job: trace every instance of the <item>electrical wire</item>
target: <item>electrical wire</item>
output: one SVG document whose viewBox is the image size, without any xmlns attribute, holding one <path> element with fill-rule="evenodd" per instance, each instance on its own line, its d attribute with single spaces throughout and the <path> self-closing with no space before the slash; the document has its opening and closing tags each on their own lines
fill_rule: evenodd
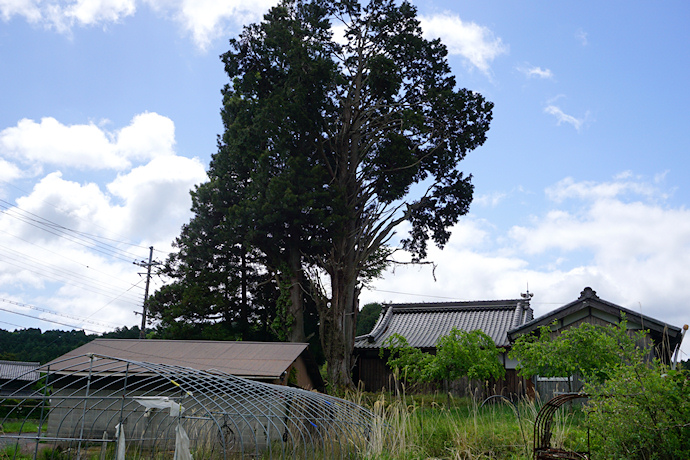
<svg viewBox="0 0 690 460">
<path fill-rule="evenodd" d="M 38 275 L 47 279 L 60 282 L 72 286 L 97 294 L 110 297 L 120 292 L 113 289 L 94 286 L 86 282 L 69 278 L 65 276 L 57 276 L 48 272 L 36 270 L 22 261 L 18 261 L 14 258 L 5 256 L 4 263 L 8 264 Z M 132 296 L 128 296 L 128 298 L 123 300 L 129 303 L 137 304 L 141 302 L 141 300 Z"/>
<path fill-rule="evenodd" d="M 90 320 L 86 318 L 66 314 L 43 308 L 7 299 L 1 298 L 0 297 L 0 301 L 11 304 L 17 306 L 34 310 L 53 315 L 84 322 L 91 324 L 109 328 L 116 327 L 112 324 L 101 323 L 101 322 Z"/>
<path fill-rule="evenodd" d="M 17 266 L 21 266 L 30 271 L 45 276 L 53 277 L 53 279 L 61 279 L 73 281 L 80 283 L 88 282 L 98 285 L 100 289 L 106 291 L 108 290 L 119 293 L 122 289 L 122 285 L 118 285 L 89 276 L 80 274 L 61 267 L 44 263 L 41 259 L 26 255 L 20 252 L 6 246 L 0 244 L 0 251 L 6 259 L 15 261 Z M 75 261 L 74 262 L 81 269 L 85 268 L 90 270 L 90 266 L 81 264 Z M 98 270 L 94 270 L 101 274 L 107 276 L 111 279 L 115 279 L 110 275 Z M 117 280 L 127 285 L 132 285 L 131 281 Z"/>
<path fill-rule="evenodd" d="M 70 261 L 81 267 L 85 267 L 86 268 L 107 276 L 113 278 L 111 274 L 106 273 L 95 268 L 58 253 L 42 246 L 40 246 L 35 243 L 6 231 L 0 229 L 0 232 L 4 233 L 14 238 L 36 247 L 41 250 L 58 256 Z M 29 256 L 23 256 L 26 257 L 32 258 Z M 125 282 L 127 281 L 121 280 L 119 280 Z"/>
<path fill-rule="evenodd" d="M 102 241 L 102 237 L 71 229 L 62 225 L 56 223 L 13 205 L 7 201 L 0 199 L 0 211 L 7 216 L 18 220 L 36 228 L 58 237 L 86 247 L 93 251 L 126 261 L 130 261 L 137 258 L 136 254 L 126 251 L 124 251 L 117 247 Z"/>
<path fill-rule="evenodd" d="M 126 241 L 94 235 L 89 234 L 84 232 L 80 232 L 80 233 L 104 240 L 122 244 L 127 245 L 133 247 L 144 249 L 149 249 L 143 246 Z M 5 180 L 0 179 L 0 181 L 9 186 L 25 194 L 29 196 L 30 192 L 19 187 Z M 78 216 L 73 216 L 75 218 L 89 223 L 89 225 L 95 226 L 101 229 L 107 231 L 111 231 L 110 230 L 97 225 L 92 222 L 82 218 Z M 59 207 L 54 204 L 44 200 L 39 200 L 42 202 L 61 212 L 63 211 Z"/>
<path fill-rule="evenodd" d="M 0 307 L 0 310 L 14 314 L 31 318 L 46 322 L 63 325 L 69 327 L 73 329 L 82 330 L 96 333 L 100 335 L 100 331 L 95 330 L 77 326 L 62 322 L 58 321 L 45 319 L 40 317 L 29 315 L 24 313 L 18 312 Z"/>
</svg>

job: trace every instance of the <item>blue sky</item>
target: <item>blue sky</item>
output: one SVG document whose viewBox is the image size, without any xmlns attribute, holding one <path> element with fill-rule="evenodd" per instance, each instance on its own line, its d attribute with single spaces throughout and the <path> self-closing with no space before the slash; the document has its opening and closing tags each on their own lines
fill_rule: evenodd
<svg viewBox="0 0 690 460">
<path fill-rule="evenodd" d="M 690 6 L 685 2 L 482 2 L 416 1 L 425 35 L 441 38 L 449 47 L 451 65 L 460 85 L 479 92 L 495 103 L 494 119 L 485 145 L 470 153 L 460 168 L 474 176 L 475 198 L 470 214 L 458 224 L 445 250 L 430 252 L 437 269 L 397 267 L 362 293 L 362 301 L 423 301 L 515 298 L 529 286 L 537 315 L 576 299 L 584 286 L 591 286 L 603 298 L 678 326 L 690 322 L 690 228 L 688 151 L 690 147 L 690 92 L 687 87 L 690 61 Z M 137 324 L 144 281 L 133 261 L 146 259 L 151 245 L 156 259 L 163 260 L 182 224 L 190 218 L 188 190 L 202 180 L 222 128 L 219 115 L 221 89 L 227 80 L 218 57 L 244 24 L 255 21 L 275 2 L 171 0 L 0 0 L 0 228 L 0 328 L 59 328 L 65 324 L 99 331 L 117 326 Z M 36 228 L 38 217 L 63 226 L 50 232 Z M 75 238 L 73 230 L 100 237 L 98 245 Z"/>
</svg>

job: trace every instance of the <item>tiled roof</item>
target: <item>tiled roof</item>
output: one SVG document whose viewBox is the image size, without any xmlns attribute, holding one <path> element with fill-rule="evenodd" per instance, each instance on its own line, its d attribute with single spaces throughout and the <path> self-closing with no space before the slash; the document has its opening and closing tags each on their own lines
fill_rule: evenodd
<svg viewBox="0 0 690 460">
<path fill-rule="evenodd" d="M 58 358 L 49 364 L 60 362 L 60 366 L 69 368 L 71 361 L 64 361 L 71 358 L 75 363 L 84 361 L 75 358 L 91 353 L 96 355 L 157 364 L 166 364 L 192 368 L 207 371 L 218 371 L 246 378 L 273 379 L 279 378 L 306 349 L 309 344 L 301 343 L 181 340 L 96 339 Z"/>
<path fill-rule="evenodd" d="M 386 339 L 395 333 L 403 335 L 411 346 L 421 348 L 434 348 L 439 337 L 446 335 L 454 328 L 467 331 L 481 330 L 493 339 L 497 346 L 509 346 L 507 331 L 531 320 L 534 314 L 525 299 L 510 300 L 403 304 L 392 304 L 384 306 L 378 321 L 371 333 L 355 338 L 355 349 L 374 349 L 381 348 Z"/>
<path fill-rule="evenodd" d="M 0 379 L 5 379 L 10 380 L 14 379 L 31 381 L 39 378 L 39 374 L 37 370 L 40 365 L 38 362 L 30 362 L 8 361 L 0 360 Z"/>
<path fill-rule="evenodd" d="M 591 287 L 585 287 L 577 300 L 571 302 L 550 312 L 532 320 L 512 328 L 509 332 L 510 339 L 514 339 L 525 333 L 529 333 L 536 330 L 540 326 L 551 324 L 556 320 L 573 313 L 586 308 L 594 308 L 606 311 L 616 316 L 624 313 L 629 320 L 637 322 L 642 325 L 646 329 L 659 332 L 664 334 L 671 339 L 673 345 L 680 343 L 681 337 L 681 328 L 664 322 L 640 313 L 601 299 Z"/>
</svg>

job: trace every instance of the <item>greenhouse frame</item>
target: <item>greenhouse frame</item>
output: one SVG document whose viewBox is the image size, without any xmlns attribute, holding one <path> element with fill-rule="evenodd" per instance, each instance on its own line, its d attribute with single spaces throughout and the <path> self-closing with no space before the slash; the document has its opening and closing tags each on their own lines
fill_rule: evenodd
<svg viewBox="0 0 690 460">
<path fill-rule="evenodd" d="M 17 380 L 25 381 L 13 393 L 0 399 L 0 420 L 3 427 L 11 420 L 17 428 L 0 432 L 0 449 L 9 458 L 38 458 L 159 459 L 312 458 L 354 457 L 365 448 L 376 424 L 374 413 L 355 403 L 316 392 L 253 381 L 214 371 L 122 359 L 103 355 L 87 354 L 42 365 L 33 380 L 15 379 L 11 388 L 17 388 Z"/>
</svg>

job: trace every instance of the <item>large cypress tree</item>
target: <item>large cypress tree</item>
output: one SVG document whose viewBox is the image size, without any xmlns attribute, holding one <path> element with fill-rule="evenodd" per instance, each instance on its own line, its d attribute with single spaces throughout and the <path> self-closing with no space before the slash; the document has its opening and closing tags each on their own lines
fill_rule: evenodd
<svg viewBox="0 0 690 460">
<path fill-rule="evenodd" d="M 246 250 L 258 251 L 265 267 L 289 293 L 288 319 L 292 325 L 290 340 L 303 340 L 300 317 L 306 292 L 318 305 L 320 337 L 328 364 L 328 380 L 335 386 L 349 385 L 358 298 L 362 281 L 385 266 L 390 250 L 386 247 L 399 225 L 408 221 L 412 229 L 402 244 L 417 262 L 425 258 L 428 239 L 442 247 L 450 236 L 450 227 L 468 211 L 473 191 L 471 180 L 457 168 L 466 153 L 485 142 L 493 105 L 476 92 L 457 88 L 446 59 L 447 51 L 442 42 L 423 38 L 414 5 L 388 0 L 372 0 L 364 6 L 353 0 L 284 0 L 258 23 L 247 26 L 222 57 L 230 82 L 223 90 L 224 102 L 222 113 L 225 129 L 209 171 L 210 183 L 238 194 L 223 214 L 228 229 L 235 229 Z M 209 196 L 206 202 L 198 201 L 197 219 L 216 204 Z"/>
</svg>

